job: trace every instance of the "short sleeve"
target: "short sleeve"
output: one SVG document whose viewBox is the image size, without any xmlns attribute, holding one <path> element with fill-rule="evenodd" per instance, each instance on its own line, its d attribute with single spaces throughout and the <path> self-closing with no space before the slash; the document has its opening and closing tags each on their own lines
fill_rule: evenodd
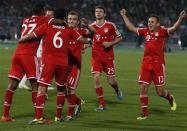
<svg viewBox="0 0 187 131">
<path fill-rule="evenodd" d="M 169 36 L 169 33 L 168 29 L 163 26 L 161 28 L 161 32 L 165 37 Z"/>
<path fill-rule="evenodd" d="M 114 36 L 117 37 L 121 36 L 121 34 L 114 23 L 112 23 L 112 25 L 114 32 Z"/>
<path fill-rule="evenodd" d="M 45 35 L 45 33 L 48 27 L 47 24 L 44 24 L 40 26 L 33 32 L 35 36 L 36 37 L 40 37 L 44 35 Z"/>
<path fill-rule="evenodd" d="M 137 28 L 137 34 L 140 36 L 145 36 L 145 34 L 147 30 L 147 28 Z"/>
</svg>

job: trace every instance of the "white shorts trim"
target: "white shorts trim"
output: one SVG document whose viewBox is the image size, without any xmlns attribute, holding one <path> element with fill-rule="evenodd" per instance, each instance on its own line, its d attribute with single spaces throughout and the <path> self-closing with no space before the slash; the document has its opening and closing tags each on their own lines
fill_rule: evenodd
<svg viewBox="0 0 187 131">
<path fill-rule="evenodd" d="M 39 80 L 38 79 L 38 83 L 40 83 L 45 85 L 50 86 L 51 84 L 43 82 Z"/>
<path fill-rule="evenodd" d="M 19 80 L 20 82 L 21 79 L 15 76 L 9 75 L 8 76 L 9 78 L 13 78 Z"/>
<path fill-rule="evenodd" d="M 144 81 L 138 80 L 138 83 L 142 83 L 147 84 L 149 85 L 150 83 Z"/>
</svg>

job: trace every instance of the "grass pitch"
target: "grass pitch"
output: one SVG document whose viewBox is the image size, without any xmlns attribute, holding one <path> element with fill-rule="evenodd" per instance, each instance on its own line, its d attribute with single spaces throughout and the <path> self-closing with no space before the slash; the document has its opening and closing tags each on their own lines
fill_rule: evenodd
<svg viewBox="0 0 187 131">
<path fill-rule="evenodd" d="M 149 106 L 150 114 L 149 118 L 143 121 L 137 121 L 136 118 L 140 113 L 139 102 L 139 90 L 137 82 L 139 68 L 143 52 L 143 49 L 116 49 L 115 53 L 117 72 L 116 76 L 120 86 L 124 90 L 125 99 L 122 101 L 117 101 L 114 91 L 106 82 L 106 78 L 104 74 L 102 76 L 102 84 L 104 88 L 104 94 L 107 106 L 107 110 L 103 112 L 95 112 L 94 110 L 97 105 L 96 95 L 94 89 L 92 76 L 90 73 L 90 51 L 88 50 L 83 56 L 82 72 L 80 82 L 76 93 L 83 98 L 86 103 L 83 107 L 81 115 L 74 120 L 70 122 L 54 123 L 50 125 L 28 125 L 28 121 L 32 119 L 33 111 L 31 100 L 31 92 L 23 89 L 17 89 L 14 95 L 13 103 L 11 109 L 11 116 L 16 117 L 16 122 L 4 123 L 0 122 L 0 131 L 46 131 L 63 130 L 67 131 L 71 130 L 82 131 L 102 131 L 115 130 L 134 131 L 132 130 L 141 131 L 156 131 L 160 130 L 167 131 L 178 131 L 187 130 L 187 65 L 187 52 L 178 51 L 176 52 L 166 54 L 166 88 L 172 92 L 175 96 L 178 108 L 175 112 L 170 111 L 170 107 L 167 101 L 157 96 L 155 91 L 154 86 L 150 86 L 149 93 Z M 9 45 L 0 45 L 0 112 L 2 115 L 2 108 L 4 92 L 8 84 L 8 80 L 7 76 L 9 71 L 11 61 L 11 57 L 14 51 L 15 46 Z M 46 103 L 45 108 L 45 116 L 48 118 L 54 119 L 56 89 L 52 91 L 49 91 L 49 99 Z M 67 101 L 63 113 L 64 117 L 67 110 Z"/>
</svg>

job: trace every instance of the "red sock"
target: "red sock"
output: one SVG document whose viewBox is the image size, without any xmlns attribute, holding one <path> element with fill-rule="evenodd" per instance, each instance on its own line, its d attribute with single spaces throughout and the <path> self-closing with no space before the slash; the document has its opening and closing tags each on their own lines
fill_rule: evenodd
<svg viewBox="0 0 187 131">
<path fill-rule="evenodd" d="M 39 119 L 43 117 L 44 103 L 45 105 L 46 95 L 44 94 L 38 94 L 36 98 L 36 118 Z"/>
<path fill-rule="evenodd" d="M 62 118 L 62 109 L 64 105 L 65 101 L 65 94 L 63 93 L 58 93 L 56 97 L 56 117 L 61 118 Z"/>
<path fill-rule="evenodd" d="M 69 94 L 68 97 L 68 111 L 67 115 L 73 117 L 76 104 L 77 100 L 77 98 L 75 94 Z"/>
<path fill-rule="evenodd" d="M 148 116 L 149 112 L 148 114 L 148 96 L 146 95 L 140 95 L 140 99 L 141 107 L 143 114 L 143 115 Z"/>
<path fill-rule="evenodd" d="M 9 112 L 11 105 L 14 92 L 15 91 L 10 90 L 6 90 L 4 98 L 3 111 L 3 116 L 5 117 L 9 117 Z"/>
<path fill-rule="evenodd" d="M 32 91 L 32 101 L 35 111 L 35 117 L 33 118 L 36 118 L 36 103 L 37 91 Z"/>
<path fill-rule="evenodd" d="M 76 98 L 77 99 L 76 102 L 77 105 L 81 105 L 81 100 L 77 95 Z"/>
<path fill-rule="evenodd" d="M 171 106 L 172 106 L 173 102 L 172 104 L 173 99 L 170 93 L 171 92 L 165 91 L 165 95 L 164 98 L 168 100 Z"/>
<path fill-rule="evenodd" d="M 103 95 L 103 91 L 102 87 L 96 87 L 96 93 L 98 98 L 99 106 L 102 105 L 100 106 L 105 106 L 104 96 Z"/>
</svg>

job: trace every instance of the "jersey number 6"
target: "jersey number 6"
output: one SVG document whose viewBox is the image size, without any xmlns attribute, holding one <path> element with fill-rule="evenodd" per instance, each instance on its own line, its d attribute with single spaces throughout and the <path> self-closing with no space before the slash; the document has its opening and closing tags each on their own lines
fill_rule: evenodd
<svg viewBox="0 0 187 131">
<path fill-rule="evenodd" d="M 63 44 L 63 39 L 59 36 L 61 33 L 59 30 L 54 36 L 53 40 L 53 44 L 55 48 L 61 48 Z M 57 41 L 58 41 L 58 42 L 57 43 Z"/>
</svg>

